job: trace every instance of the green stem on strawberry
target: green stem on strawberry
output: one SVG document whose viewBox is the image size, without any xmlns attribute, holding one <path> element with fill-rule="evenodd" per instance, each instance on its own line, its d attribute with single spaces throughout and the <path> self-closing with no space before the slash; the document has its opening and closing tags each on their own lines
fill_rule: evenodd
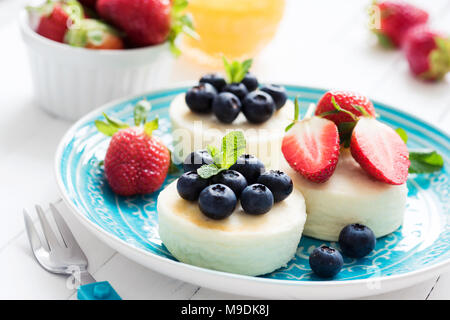
<svg viewBox="0 0 450 320">
<path fill-rule="evenodd" d="M 174 0 L 172 4 L 171 19 L 171 27 L 168 38 L 169 43 L 171 52 L 176 56 L 180 56 L 181 51 L 176 44 L 176 40 L 179 34 L 183 33 L 195 39 L 199 39 L 199 35 L 195 32 L 193 23 L 190 15 L 183 13 L 188 5 L 188 0 Z"/>
<path fill-rule="evenodd" d="M 297 95 L 294 101 L 294 119 L 292 123 L 288 125 L 285 129 L 285 132 L 288 132 L 295 124 L 295 123 L 299 121 L 300 114 L 299 111 L 299 103 L 298 101 L 299 95 Z"/>
</svg>

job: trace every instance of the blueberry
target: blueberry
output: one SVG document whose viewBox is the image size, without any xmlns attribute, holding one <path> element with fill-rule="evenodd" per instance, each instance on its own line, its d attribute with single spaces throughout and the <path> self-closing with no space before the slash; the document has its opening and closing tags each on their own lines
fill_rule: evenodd
<svg viewBox="0 0 450 320">
<path fill-rule="evenodd" d="M 253 184 L 248 186 L 242 191 L 241 196 L 241 205 L 244 211 L 249 214 L 258 215 L 267 213 L 272 207 L 274 203 L 273 195 L 269 188 L 264 185 L 260 184 Z"/>
<path fill-rule="evenodd" d="M 225 170 L 216 175 L 211 178 L 212 183 L 218 183 L 223 184 L 227 186 L 232 189 L 238 199 L 240 197 L 241 193 L 246 186 L 247 188 L 247 182 L 244 176 L 240 173 L 236 171 L 232 170 Z"/>
<path fill-rule="evenodd" d="M 265 92 L 258 90 L 249 93 L 245 97 L 242 102 L 242 110 L 245 116 L 249 122 L 254 123 L 262 123 L 268 120 L 273 114 L 275 110 L 275 105 L 273 100 L 271 96 Z"/>
<path fill-rule="evenodd" d="M 212 102 L 217 94 L 216 90 L 211 84 L 207 83 L 202 83 L 189 89 L 185 96 L 185 100 L 187 105 L 193 112 L 202 113 L 210 113 L 212 106 Z"/>
<path fill-rule="evenodd" d="M 222 91 L 226 84 L 226 81 L 224 77 L 217 73 L 211 73 L 205 75 L 200 79 L 199 83 L 208 83 L 212 85 L 218 92 Z"/>
<path fill-rule="evenodd" d="M 270 189 L 273 195 L 275 203 L 281 201 L 288 197 L 293 191 L 293 184 L 292 180 L 288 175 L 281 171 L 277 170 L 271 170 L 261 174 L 258 179 L 257 182 L 266 186 Z"/>
<path fill-rule="evenodd" d="M 219 121 L 226 123 L 232 123 L 236 119 L 239 114 L 241 110 L 241 103 L 238 97 L 233 94 L 229 92 L 222 92 L 215 97 L 212 104 L 212 108 L 213 112 Z"/>
<path fill-rule="evenodd" d="M 200 150 L 192 152 L 185 158 L 183 165 L 183 168 L 184 172 L 193 171 L 195 171 L 203 165 L 206 164 L 212 164 L 213 160 L 210 154 L 205 150 Z"/>
<path fill-rule="evenodd" d="M 247 73 L 241 82 L 245 85 L 248 91 L 249 92 L 253 91 L 257 89 L 259 84 L 257 79 L 256 76 L 249 72 L 247 72 Z"/>
<path fill-rule="evenodd" d="M 222 92 L 228 92 L 232 93 L 236 96 L 242 101 L 248 93 L 248 91 L 246 87 L 243 83 L 229 83 L 231 84 L 227 84 L 223 89 Z"/>
<path fill-rule="evenodd" d="M 260 175 L 265 171 L 265 167 L 263 163 L 258 159 L 251 155 L 245 154 L 238 157 L 238 158 L 235 164 L 232 165 L 229 169 L 237 171 L 241 173 L 246 179 L 248 184 L 252 184 L 256 182 Z"/>
<path fill-rule="evenodd" d="M 214 184 L 207 187 L 200 192 L 199 199 L 199 207 L 202 212 L 208 217 L 216 220 L 223 219 L 231 215 L 234 210 L 237 203 L 237 199 L 235 194 L 228 186 L 221 184 Z"/>
<path fill-rule="evenodd" d="M 341 230 L 339 237 L 339 244 L 343 254 L 349 257 L 354 258 L 361 258 L 367 255 L 375 248 L 376 242 L 376 238 L 372 230 L 366 226 L 361 224 L 356 223 L 348 225 Z"/>
<path fill-rule="evenodd" d="M 341 269 L 343 265 L 343 258 L 339 251 L 331 247 L 323 245 L 322 246 L 314 249 L 309 258 L 309 263 L 311 268 L 316 275 L 323 278 L 329 278 L 333 277 L 338 274 Z"/>
<path fill-rule="evenodd" d="M 197 200 L 201 191 L 209 185 L 209 181 L 200 177 L 195 171 L 190 171 L 185 173 L 178 179 L 177 184 L 177 190 L 179 194 L 183 199 L 191 201 Z"/>
<path fill-rule="evenodd" d="M 285 104 L 287 100 L 287 96 L 286 89 L 282 86 L 275 85 L 273 84 L 268 84 L 270 85 L 263 86 L 260 90 L 269 94 L 272 98 L 275 104 L 277 110 L 281 109 Z"/>
</svg>

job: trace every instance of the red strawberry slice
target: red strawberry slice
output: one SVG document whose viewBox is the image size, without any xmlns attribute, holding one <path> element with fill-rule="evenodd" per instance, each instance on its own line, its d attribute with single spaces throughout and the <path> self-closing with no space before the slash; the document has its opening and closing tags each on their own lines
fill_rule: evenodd
<svg viewBox="0 0 450 320">
<path fill-rule="evenodd" d="M 389 184 L 400 185 L 406 182 L 408 175 L 408 169 L 410 164 L 409 157 L 409 153 L 406 145 L 397 133 L 391 128 L 373 118 L 361 118 L 358 122 L 353 131 L 350 146 L 352 156 L 369 175 L 378 180 Z"/>
<path fill-rule="evenodd" d="M 373 105 L 371 101 L 365 96 L 361 95 L 357 93 L 346 91 L 327 91 L 322 97 L 319 101 L 315 113 L 316 115 L 320 115 L 326 112 L 330 112 L 336 110 L 332 102 L 332 98 L 334 98 L 337 104 L 343 109 L 348 111 L 352 113 L 358 117 L 363 115 L 355 106 L 363 108 L 367 113 L 369 115 L 375 117 L 376 113 Z M 356 121 L 348 114 L 343 112 L 339 112 L 341 113 L 327 115 L 324 117 L 334 122 L 338 127 L 341 122 L 352 122 Z"/>
<path fill-rule="evenodd" d="M 282 152 L 289 165 L 307 179 L 319 183 L 327 181 L 333 173 L 336 167 L 339 156 L 339 134 L 336 126 L 332 121 L 318 117 L 313 117 L 295 123 L 282 140 Z"/>
<path fill-rule="evenodd" d="M 68 28 L 69 15 L 62 7 L 59 3 L 55 3 L 52 12 L 48 15 L 42 15 L 39 22 L 36 32 L 41 35 L 49 39 L 62 43 L 64 39 L 65 34 Z"/>
</svg>

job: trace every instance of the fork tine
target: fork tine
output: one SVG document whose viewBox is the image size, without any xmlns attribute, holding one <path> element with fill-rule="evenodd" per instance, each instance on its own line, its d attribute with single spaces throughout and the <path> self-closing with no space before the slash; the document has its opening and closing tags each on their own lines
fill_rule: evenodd
<svg viewBox="0 0 450 320">
<path fill-rule="evenodd" d="M 55 206 L 51 203 L 50 202 L 50 207 L 57 225 L 60 233 L 63 239 L 66 246 L 66 247 L 70 248 L 79 249 L 81 252 L 81 249 L 78 244 L 70 229 L 62 216 Z"/>
<path fill-rule="evenodd" d="M 26 230 L 26 231 L 33 253 L 42 247 L 42 244 L 32 221 L 26 210 L 23 211 Z"/>
<path fill-rule="evenodd" d="M 46 240 L 48 245 L 49 249 L 52 250 L 58 247 L 60 247 L 60 245 L 57 238 L 50 225 L 45 215 L 43 210 L 39 205 L 35 205 L 36 209 L 43 231 Z"/>
</svg>

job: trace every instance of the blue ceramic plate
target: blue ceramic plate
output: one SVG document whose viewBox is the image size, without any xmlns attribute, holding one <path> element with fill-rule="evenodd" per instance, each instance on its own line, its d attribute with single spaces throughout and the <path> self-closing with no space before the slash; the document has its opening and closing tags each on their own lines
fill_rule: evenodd
<svg viewBox="0 0 450 320">
<path fill-rule="evenodd" d="M 175 96 L 186 91 L 188 87 L 179 87 L 146 94 L 112 103 L 89 114 L 75 124 L 61 141 L 56 158 L 56 175 L 63 197 L 83 223 L 102 239 L 117 250 L 140 263 L 177 278 L 216 289 L 271 298 L 286 297 L 313 297 L 316 290 L 319 297 L 354 297 L 379 293 L 409 285 L 441 272 L 450 260 L 450 175 L 448 171 L 450 160 L 450 137 L 419 119 L 380 103 L 374 103 L 381 120 L 394 128 L 401 127 L 407 131 L 409 137 L 408 144 L 409 148 L 431 148 L 437 150 L 445 158 L 445 166 L 441 172 L 425 175 L 411 175 L 407 183 L 409 191 L 404 223 L 402 227 L 395 232 L 378 240 L 375 250 L 369 256 L 358 260 L 346 258 L 344 268 L 333 281 L 319 279 L 313 275 L 308 262 L 309 253 L 316 247 L 326 242 L 303 237 L 299 245 L 296 256 L 286 267 L 261 277 L 249 277 L 202 269 L 178 262 L 166 249 L 159 238 L 156 205 L 158 193 L 144 196 L 126 197 L 116 196 L 105 181 L 99 163 L 104 157 L 110 139 L 97 131 L 93 120 L 102 119 L 102 111 L 132 124 L 134 104 L 144 97 L 152 104 L 152 114 L 160 117 L 160 128 L 154 133 L 171 145 L 171 126 L 167 108 Z M 303 113 L 311 102 L 315 104 L 326 90 L 286 85 L 290 100 L 300 94 Z M 260 291 L 266 285 L 272 287 L 272 293 Z M 172 182 L 178 175 L 169 175 L 165 184 Z M 228 281 L 217 284 L 217 278 Z M 336 293 L 329 288 L 341 288 Z M 245 287 L 235 287 L 240 284 Z"/>
</svg>

